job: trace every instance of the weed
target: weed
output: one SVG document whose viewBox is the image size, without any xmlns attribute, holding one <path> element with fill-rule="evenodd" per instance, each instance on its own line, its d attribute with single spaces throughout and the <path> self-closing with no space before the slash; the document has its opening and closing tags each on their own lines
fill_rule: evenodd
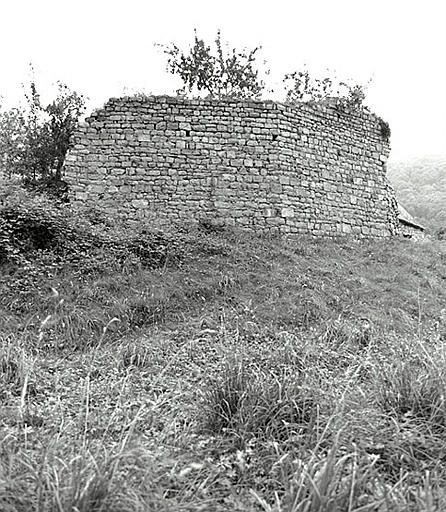
<svg viewBox="0 0 446 512">
<path fill-rule="evenodd" d="M 412 417 L 425 421 L 433 426 L 445 428 L 446 424 L 446 408 L 445 403 L 446 383 L 444 374 L 435 366 L 429 365 L 429 367 L 417 365 L 412 362 L 397 361 L 382 370 L 378 381 L 377 398 L 381 406 L 386 410 L 400 417 Z"/>
<path fill-rule="evenodd" d="M 227 362 L 221 379 L 211 385 L 205 396 L 206 407 L 207 411 L 207 427 L 212 431 L 218 433 L 235 427 L 238 415 L 244 412 L 243 407 L 248 396 L 250 383 L 250 377 L 243 361 L 232 360 Z"/>
<path fill-rule="evenodd" d="M 247 424 L 250 431 L 254 434 L 260 434 L 278 441 L 282 441 L 298 438 L 302 443 L 306 435 L 316 433 L 319 410 L 319 406 L 313 392 L 300 382 L 301 377 L 295 376 L 282 376 L 278 377 L 273 375 L 262 378 L 257 384 L 250 409 Z"/>
<path fill-rule="evenodd" d="M 134 342 L 124 345 L 119 352 L 119 357 L 120 365 L 125 368 L 133 367 L 138 368 L 147 368 L 151 363 L 151 355 L 148 349 L 144 346 L 142 342 Z"/>
<path fill-rule="evenodd" d="M 374 461 L 367 460 L 361 457 L 355 452 L 340 455 L 335 441 L 327 454 L 322 456 L 313 455 L 307 462 L 300 459 L 290 460 L 286 453 L 278 452 L 279 457 L 275 464 L 279 475 L 277 483 L 284 489 L 274 493 L 276 503 L 273 507 L 255 491 L 251 491 L 264 512 L 272 512 L 283 510 L 289 512 L 340 512 L 348 510 L 372 510 L 384 501 L 383 498 L 376 500 L 374 504 L 370 504 L 367 488 L 371 479 L 375 476 Z"/>
<path fill-rule="evenodd" d="M 243 445 L 252 437 L 260 437 L 282 442 L 288 439 L 298 439 L 301 444 L 306 436 L 316 435 L 319 410 L 319 405 L 313 392 L 298 381 L 302 378 L 297 375 L 278 375 L 258 368 L 248 368 L 244 360 L 230 359 L 226 362 L 226 367 L 220 380 L 211 383 L 205 395 L 206 427 L 213 432 L 235 436 Z"/>
<path fill-rule="evenodd" d="M 23 391 L 25 385 L 33 387 L 29 382 L 29 375 L 32 370 L 32 360 L 27 354 L 24 349 L 17 345 L 17 340 L 12 338 L 0 337 L 0 397 L 8 391 L 14 395 L 20 395 Z"/>
</svg>

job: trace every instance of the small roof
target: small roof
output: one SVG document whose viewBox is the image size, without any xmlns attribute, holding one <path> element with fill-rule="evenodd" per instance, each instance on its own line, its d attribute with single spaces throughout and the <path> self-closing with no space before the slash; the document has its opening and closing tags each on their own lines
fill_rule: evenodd
<svg viewBox="0 0 446 512">
<path fill-rule="evenodd" d="M 399 221 L 406 225 L 412 226 L 413 227 L 424 231 L 425 229 L 424 227 L 417 223 L 409 212 L 399 203 L 398 204 L 398 217 Z"/>
</svg>

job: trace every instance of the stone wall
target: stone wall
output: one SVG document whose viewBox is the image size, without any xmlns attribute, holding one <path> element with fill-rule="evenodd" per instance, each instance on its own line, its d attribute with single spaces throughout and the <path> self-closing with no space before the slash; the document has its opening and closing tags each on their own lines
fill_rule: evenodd
<svg viewBox="0 0 446 512">
<path fill-rule="evenodd" d="M 75 137 L 74 146 L 67 158 L 64 175 L 70 186 L 71 201 L 78 204 L 99 206 L 112 214 L 132 219 L 156 218 L 176 221 L 206 219 L 263 232 L 333 236 L 343 234 L 378 237 L 394 235 L 398 230 L 397 209 L 393 191 L 387 181 L 385 164 L 390 148 L 381 133 L 379 118 L 367 112 L 348 112 L 331 103 L 291 105 L 259 101 L 195 100 L 165 97 L 150 97 L 144 99 L 128 98 L 112 99 L 83 123 Z"/>
</svg>

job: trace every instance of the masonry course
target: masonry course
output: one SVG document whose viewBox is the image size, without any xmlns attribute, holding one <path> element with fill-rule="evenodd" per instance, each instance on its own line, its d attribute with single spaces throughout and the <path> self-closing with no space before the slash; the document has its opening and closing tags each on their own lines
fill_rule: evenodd
<svg viewBox="0 0 446 512">
<path fill-rule="evenodd" d="M 71 201 L 78 205 L 100 207 L 110 214 L 135 220 L 194 221 L 205 219 L 260 232 L 289 235 L 306 234 L 321 236 L 354 235 L 368 237 L 383 237 L 397 234 L 399 229 L 397 203 L 386 176 L 386 163 L 389 152 L 388 142 L 382 137 L 379 117 L 363 110 L 347 111 L 331 102 L 292 105 L 260 101 L 192 100 L 162 96 L 158 97 L 112 99 L 83 122 L 74 137 L 74 145 L 65 161 L 64 176 L 69 185 Z"/>
</svg>

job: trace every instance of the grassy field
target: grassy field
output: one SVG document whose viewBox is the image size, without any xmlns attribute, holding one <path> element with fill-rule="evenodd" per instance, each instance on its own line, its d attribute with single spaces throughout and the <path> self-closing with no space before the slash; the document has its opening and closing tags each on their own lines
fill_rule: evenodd
<svg viewBox="0 0 446 512">
<path fill-rule="evenodd" d="M 1 512 L 56 511 L 261 511 L 265 512 L 368 511 L 441 511 L 446 509 L 446 351 L 446 242 L 428 240 L 416 243 L 402 240 L 372 241 L 299 239 L 291 242 L 223 230 L 209 224 L 158 231 L 149 226 L 127 227 L 93 213 L 83 217 L 14 189 L 3 195 L 0 211 L 0 506 Z"/>
</svg>

